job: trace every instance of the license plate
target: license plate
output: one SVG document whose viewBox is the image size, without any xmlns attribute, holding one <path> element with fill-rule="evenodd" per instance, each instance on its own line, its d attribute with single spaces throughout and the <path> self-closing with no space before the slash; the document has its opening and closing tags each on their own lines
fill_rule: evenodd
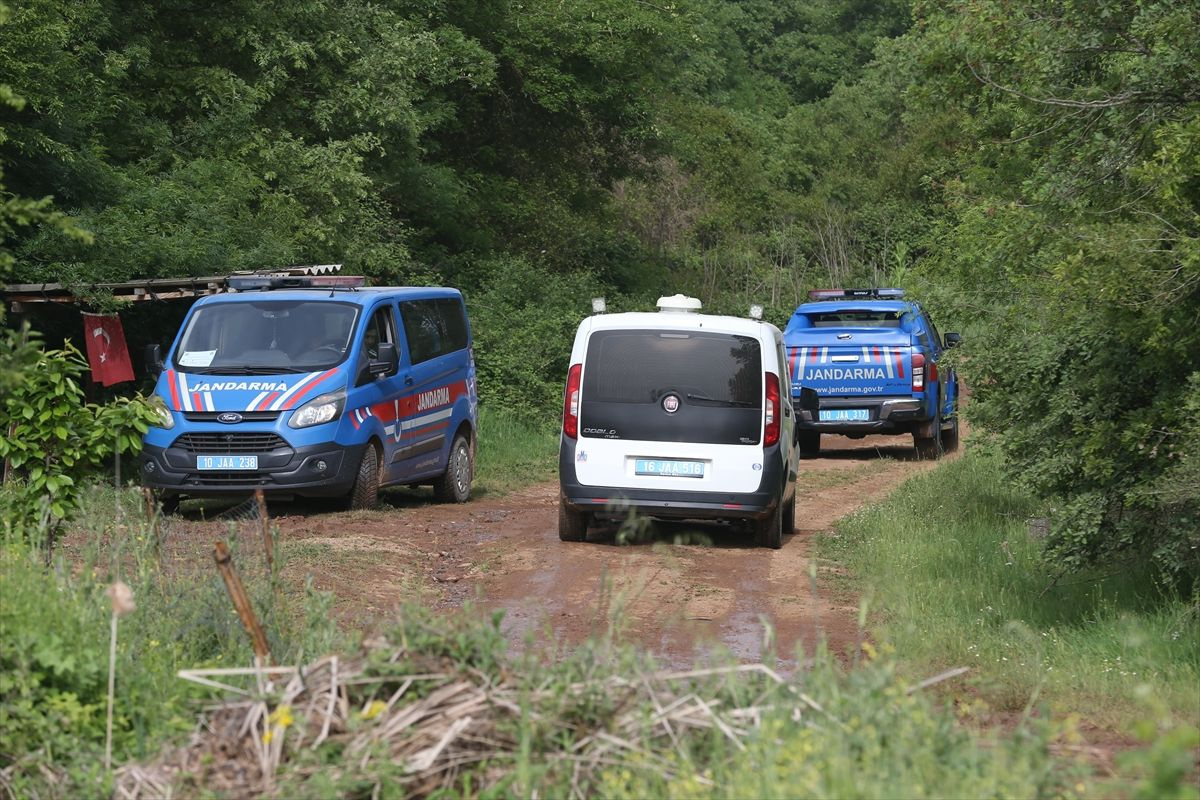
<svg viewBox="0 0 1200 800">
<path fill-rule="evenodd" d="M 697 461 L 667 460 L 656 459 L 635 459 L 635 475 L 641 475 L 675 477 L 702 478 L 704 474 L 704 463 Z"/>
<path fill-rule="evenodd" d="M 819 421 L 868 421 L 870 417 L 870 412 L 866 409 L 824 409 L 819 411 Z"/>
<path fill-rule="evenodd" d="M 258 455 L 198 455 L 196 467 L 199 470 L 231 471 L 244 470 L 258 470 Z"/>
</svg>

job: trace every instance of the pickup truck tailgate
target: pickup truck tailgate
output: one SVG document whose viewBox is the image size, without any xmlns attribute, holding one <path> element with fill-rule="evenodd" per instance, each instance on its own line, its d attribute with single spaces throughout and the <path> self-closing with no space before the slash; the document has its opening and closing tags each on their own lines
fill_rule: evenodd
<svg viewBox="0 0 1200 800">
<path fill-rule="evenodd" d="M 911 395 L 911 349 L 905 336 L 902 344 L 897 336 L 868 335 L 853 336 L 854 342 L 838 341 L 834 337 L 810 336 L 802 343 L 787 347 L 793 395 L 798 394 L 802 386 L 814 389 L 821 395 L 848 396 Z"/>
</svg>

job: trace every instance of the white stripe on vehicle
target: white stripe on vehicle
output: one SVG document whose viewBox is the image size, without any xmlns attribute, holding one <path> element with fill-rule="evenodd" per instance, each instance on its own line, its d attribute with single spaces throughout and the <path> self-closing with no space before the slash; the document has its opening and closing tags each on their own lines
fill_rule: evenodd
<svg viewBox="0 0 1200 800">
<path fill-rule="evenodd" d="M 306 387 L 321 373 L 317 372 L 312 372 L 302 379 L 290 389 L 279 397 L 269 407 L 270 410 L 279 410 L 285 402 L 298 392 Z"/>
<path fill-rule="evenodd" d="M 191 398 L 191 394 L 188 389 L 186 377 L 183 373 L 178 373 L 182 390 L 182 394 L 183 410 L 188 411 L 194 411 Z"/>
<path fill-rule="evenodd" d="M 891 357 L 891 347 L 883 347 L 882 349 L 883 357 L 887 375 L 888 378 L 894 378 L 894 370 L 893 361 Z"/>
<path fill-rule="evenodd" d="M 828 352 L 828 347 L 823 347 L 821 351 L 820 362 L 822 364 L 827 362 Z"/>
<path fill-rule="evenodd" d="M 255 397 L 247 406 L 245 410 L 250 411 L 254 410 L 257 405 L 271 392 L 265 391 Z"/>
<path fill-rule="evenodd" d="M 401 428 L 405 431 L 424 426 L 452 416 L 452 409 L 444 409 L 444 410 L 425 415 L 420 417 L 416 417 L 406 420 L 401 423 Z"/>
</svg>

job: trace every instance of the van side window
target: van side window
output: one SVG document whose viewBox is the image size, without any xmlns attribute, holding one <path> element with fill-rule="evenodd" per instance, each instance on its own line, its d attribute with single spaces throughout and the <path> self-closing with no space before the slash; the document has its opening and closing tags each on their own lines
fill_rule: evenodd
<svg viewBox="0 0 1200 800">
<path fill-rule="evenodd" d="M 463 349 L 467 346 L 468 334 L 462 302 L 455 298 L 440 298 L 436 299 L 406 301 L 401 303 L 401 312 L 412 363 L 417 364 L 448 353 Z"/>
<path fill-rule="evenodd" d="M 359 360 L 360 365 L 355 385 L 362 385 L 373 380 L 368 368 L 369 362 L 378 357 L 378 343 L 383 342 L 396 342 L 396 337 L 392 311 L 391 307 L 386 305 L 377 309 L 372 315 L 364 332 L 363 343 Z"/>
</svg>

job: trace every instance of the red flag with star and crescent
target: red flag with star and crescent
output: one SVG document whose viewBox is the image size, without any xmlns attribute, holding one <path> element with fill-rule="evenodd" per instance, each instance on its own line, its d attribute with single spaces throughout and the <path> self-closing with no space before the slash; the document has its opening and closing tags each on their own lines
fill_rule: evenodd
<svg viewBox="0 0 1200 800">
<path fill-rule="evenodd" d="M 120 318 L 116 315 L 106 315 L 83 313 L 86 350 L 94 381 L 106 386 L 122 382 L 134 380 L 134 376 Z"/>
</svg>

